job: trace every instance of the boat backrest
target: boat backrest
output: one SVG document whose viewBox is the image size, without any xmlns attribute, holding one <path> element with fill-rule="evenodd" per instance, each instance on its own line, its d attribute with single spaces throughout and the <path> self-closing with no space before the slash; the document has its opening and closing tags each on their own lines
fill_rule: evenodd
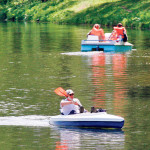
<svg viewBox="0 0 150 150">
<path fill-rule="evenodd" d="M 105 40 L 109 40 L 109 38 L 111 34 L 112 33 L 105 33 Z"/>
<path fill-rule="evenodd" d="M 87 40 L 99 40 L 99 37 L 94 35 L 88 35 Z"/>
<path fill-rule="evenodd" d="M 88 35 L 87 40 L 99 40 L 99 37 L 94 35 Z M 110 33 L 105 33 L 105 40 L 109 40 L 110 35 L 112 34 Z"/>
</svg>

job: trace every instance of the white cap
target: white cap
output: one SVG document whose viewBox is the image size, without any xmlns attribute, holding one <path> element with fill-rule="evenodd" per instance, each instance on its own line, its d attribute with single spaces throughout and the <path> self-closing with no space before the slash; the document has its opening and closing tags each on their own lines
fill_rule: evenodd
<svg viewBox="0 0 150 150">
<path fill-rule="evenodd" d="M 74 94 L 74 93 L 71 89 L 67 89 L 69 90 L 66 90 L 66 92 L 69 96 L 69 94 Z"/>
</svg>

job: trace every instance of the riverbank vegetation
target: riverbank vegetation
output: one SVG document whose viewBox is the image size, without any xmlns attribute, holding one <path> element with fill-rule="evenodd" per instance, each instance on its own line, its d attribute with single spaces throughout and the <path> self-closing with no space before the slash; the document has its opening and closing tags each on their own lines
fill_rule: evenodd
<svg viewBox="0 0 150 150">
<path fill-rule="evenodd" d="M 17 21 L 36 21 L 47 22 L 67 24 L 92 24 L 99 23 L 105 26 L 112 26 L 117 24 L 118 22 L 122 22 L 124 26 L 128 27 L 137 28 L 145 28 L 150 29 L 150 4 L 149 0 L 112 0 L 16 0 L 0 0 L 0 20 L 2 21 L 6 20 Z"/>
</svg>

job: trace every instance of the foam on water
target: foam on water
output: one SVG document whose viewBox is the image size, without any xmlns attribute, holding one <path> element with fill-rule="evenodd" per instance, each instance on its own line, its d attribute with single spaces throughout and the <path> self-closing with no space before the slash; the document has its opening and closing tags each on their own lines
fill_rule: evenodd
<svg viewBox="0 0 150 150">
<path fill-rule="evenodd" d="M 0 117 L 0 125 L 7 125 L 12 126 L 10 125 L 19 126 L 31 126 L 44 127 L 48 127 L 50 126 L 49 121 L 51 116 L 46 116 L 34 115 L 31 115 L 27 116 L 12 116 Z"/>
<path fill-rule="evenodd" d="M 88 56 L 97 55 L 103 53 L 102 51 L 94 51 L 88 52 L 84 52 L 78 51 L 80 52 L 72 52 L 60 53 L 63 55 L 68 55 L 81 56 Z"/>
<path fill-rule="evenodd" d="M 78 56 L 88 56 L 99 55 L 104 54 L 104 52 L 102 51 L 95 51 L 83 52 L 80 51 L 76 52 L 72 52 L 60 53 L 63 55 Z M 105 56 L 106 55 L 116 54 L 114 53 L 116 52 L 105 52 Z M 129 54 L 133 51 L 125 51 L 127 52 L 122 52 L 128 54 Z M 134 51 L 136 51 L 136 49 L 131 49 Z M 120 51 L 120 53 L 121 53 L 121 52 Z"/>
</svg>

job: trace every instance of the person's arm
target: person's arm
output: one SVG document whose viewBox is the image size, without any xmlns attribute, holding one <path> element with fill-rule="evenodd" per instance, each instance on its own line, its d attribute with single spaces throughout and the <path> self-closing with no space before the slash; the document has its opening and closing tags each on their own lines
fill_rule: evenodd
<svg viewBox="0 0 150 150">
<path fill-rule="evenodd" d="M 126 33 L 126 30 L 124 26 L 124 33 Z"/>
<path fill-rule="evenodd" d="M 105 40 L 105 36 L 104 31 L 105 30 L 101 29 L 102 40 Z"/>
<path fill-rule="evenodd" d="M 80 99 L 74 98 L 74 102 L 75 100 L 77 102 L 80 109 L 82 109 L 80 108 L 84 109 L 82 113 L 84 112 L 84 113 L 89 111 L 84 108 L 79 100 Z"/>
<path fill-rule="evenodd" d="M 72 101 L 62 101 L 60 105 L 62 106 L 60 107 L 64 107 L 66 105 L 72 104 L 76 105 L 80 105 L 76 102 Z"/>
<path fill-rule="evenodd" d="M 77 105 L 82 106 L 81 101 L 80 103 L 79 99 L 75 98 L 73 100 L 76 104 L 74 105 Z"/>
<path fill-rule="evenodd" d="M 60 107 L 62 107 L 69 104 L 73 104 L 73 102 L 71 101 L 62 101 L 60 105 L 62 106 Z"/>
<path fill-rule="evenodd" d="M 89 34 L 88 32 L 87 36 L 91 34 L 91 31 L 89 31 Z"/>
</svg>

